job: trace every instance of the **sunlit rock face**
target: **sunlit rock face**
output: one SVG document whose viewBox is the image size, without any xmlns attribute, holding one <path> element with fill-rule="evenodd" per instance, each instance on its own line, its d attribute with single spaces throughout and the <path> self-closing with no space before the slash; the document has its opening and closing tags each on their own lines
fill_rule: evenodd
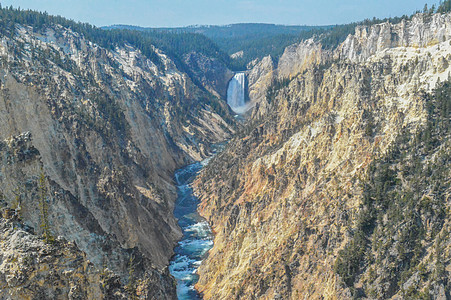
<svg viewBox="0 0 451 300">
<path fill-rule="evenodd" d="M 227 94 L 227 102 L 233 111 L 238 114 L 242 114 L 246 112 L 249 108 L 245 100 L 245 89 L 246 79 L 244 73 L 236 73 L 229 83 Z"/>
<path fill-rule="evenodd" d="M 207 218 L 215 234 L 214 245 L 198 270 L 200 278 L 196 286 L 206 299 L 351 299 L 356 292 L 370 299 L 408 299 L 416 291 L 424 292 L 434 299 L 447 299 L 448 288 L 434 272 L 436 263 L 443 270 L 449 270 L 449 260 L 451 227 L 449 213 L 438 216 L 420 209 L 423 198 L 449 210 L 450 191 L 448 182 L 441 193 L 431 193 L 433 185 L 416 188 L 433 177 L 419 175 L 425 170 L 432 170 L 437 186 L 449 179 L 449 160 L 440 159 L 449 154 L 451 138 L 443 133 L 427 151 L 419 150 L 427 144 L 421 139 L 405 138 L 422 131 L 430 120 L 428 93 L 451 74 L 450 14 L 420 15 L 399 24 L 380 24 L 369 27 L 360 27 L 332 52 L 308 41 L 286 49 L 272 75 L 284 79 L 270 101 L 256 103 L 252 117 L 254 122 L 246 132 L 230 141 L 224 151 L 211 161 L 194 183 L 194 189 L 201 201 L 199 208 L 201 215 Z M 395 178 L 388 191 L 414 191 L 416 195 L 407 197 L 414 208 L 399 209 L 399 219 L 392 218 L 391 212 L 382 206 L 376 209 L 373 233 L 365 233 L 365 255 L 354 277 L 344 282 L 338 267 L 356 256 L 352 249 L 359 223 L 369 218 L 360 218 L 367 211 L 364 200 L 367 195 L 371 196 L 371 204 L 377 194 L 366 187 L 382 181 L 366 179 L 385 169 L 373 163 L 383 159 L 390 161 L 385 166 Z M 414 227 L 404 220 L 414 220 L 428 238 L 402 237 Z M 397 33 L 402 29 L 409 34 L 409 43 L 398 43 Z M 253 83 L 259 78 L 248 75 L 249 95 L 252 100 Z M 392 161 L 393 149 L 408 149 Z M 417 171 L 412 170 L 416 155 L 420 155 Z M 348 249 L 349 258 L 339 254 L 342 249 Z M 441 164 L 445 175 L 436 175 Z M 270 68 L 259 68 L 267 71 L 254 74 L 269 74 Z M 399 274 L 407 269 L 402 279 L 393 274 Z M 411 262 L 412 269 L 407 267 L 406 261 Z M 416 254 L 416 263 L 410 260 Z M 395 196 L 386 199 L 397 201 Z"/>
</svg>

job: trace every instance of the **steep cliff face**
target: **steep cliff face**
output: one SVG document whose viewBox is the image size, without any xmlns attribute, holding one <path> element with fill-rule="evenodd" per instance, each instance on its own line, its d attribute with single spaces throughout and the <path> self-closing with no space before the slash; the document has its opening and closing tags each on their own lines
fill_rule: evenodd
<svg viewBox="0 0 451 300">
<path fill-rule="evenodd" d="M 13 211 L 4 208 L 0 225 L 1 236 L 0 241 L 2 255 L 0 263 L 0 298 L 6 299 L 101 299 L 108 295 L 113 299 L 126 299 L 126 293 L 118 278 L 106 270 L 102 273 L 86 258 L 86 254 L 80 251 L 74 244 L 63 240 L 59 240 L 50 245 L 37 237 L 15 219 L 17 217 Z"/>
<path fill-rule="evenodd" d="M 192 52 L 184 56 L 184 60 L 190 70 L 194 75 L 197 80 L 211 93 L 216 96 L 223 99 L 227 99 L 227 90 L 228 84 L 230 80 L 234 75 L 234 73 L 226 67 L 224 63 L 221 62 L 216 59 L 207 57 L 200 53 Z"/>
<path fill-rule="evenodd" d="M 306 70 L 313 65 L 318 65 L 330 60 L 331 53 L 322 49 L 322 47 L 319 43 L 315 43 L 312 38 L 297 44 L 292 45 L 286 48 L 283 54 L 275 65 L 272 58 L 268 56 L 259 61 L 248 71 L 249 85 L 249 98 L 254 108 L 251 119 L 257 119 L 263 117 L 268 111 L 270 104 L 267 98 L 267 93 L 271 86 L 281 81 L 293 78 Z"/>
<path fill-rule="evenodd" d="M 358 61 L 362 62 L 378 52 L 382 52 L 386 49 L 399 47 L 420 48 L 424 48 L 441 43 L 450 39 L 450 27 L 451 25 L 449 15 L 445 14 L 436 14 L 432 15 L 426 14 L 420 14 L 413 16 L 412 20 L 403 20 L 398 24 L 384 23 L 369 27 L 361 26 L 357 27 L 354 35 L 349 36 L 345 42 L 340 46 L 334 54 L 334 58 L 339 59 L 348 59 L 352 61 Z"/>
<path fill-rule="evenodd" d="M 297 75 L 312 65 L 317 65 L 322 64 L 329 60 L 330 60 L 330 51 L 327 51 L 322 48 L 321 44 L 315 43 L 313 39 L 309 39 L 298 44 L 293 45 L 286 48 L 284 52 L 279 61 L 277 69 L 277 76 L 280 78 L 289 78 Z"/>
<path fill-rule="evenodd" d="M 266 91 L 274 82 L 295 77 L 313 65 L 325 64 L 339 60 L 349 60 L 355 62 L 363 62 L 375 54 L 393 48 L 401 47 L 416 48 L 420 49 L 429 46 L 435 45 L 449 39 L 449 17 L 444 14 L 429 15 L 425 14 L 414 15 L 411 20 L 403 20 L 398 24 L 383 23 L 369 27 L 365 26 L 357 26 L 355 34 L 350 36 L 334 51 L 326 50 L 318 43 L 311 39 L 287 47 L 276 66 L 267 63 L 268 57 L 257 63 L 250 70 L 253 78 L 249 80 L 249 92 L 251 101 L 257 105 L 257 109 L 253 113 L 254 117 L 260 117 L 266 113 L 268 104 L 266 97 Z M 259 84 L 252 86 L 255 81 Z"/>
<path fill-rule="evenodd" d="M 449 131 L 427 125 L 441 123 L 444 128 L 449 128 L 449 91 L 431 91 L 448 78 L 451 71 L 450 14 L 433 16 L 421 15 L 397 25 L 387 23 L 366 28 L 359 28 L 333 53 L 328 53 L 309 41 L 286 49 L 276 74 L 292 77 L 282 81 L 265 99 L 268 104 L 264 112 L 254 113 L 254 118 L 207 167 L 196 182 L 196 191 L 202 202 L 200 211 L 210 221 L 216 234 L 213 249 L 201 267 L 198 287 L 207 299 L 286 299 L 315 298 L 338 299 L 357 297 L 378 298 L 428 296 L 439 299 L 449 296 L 450 253 L 449 232 L 450 186 Z M 430 129 L 437 141 L 428 147 L 423 137 Z M 408 44 L 399 44 L 396 33 L 401 29 Z M 429 199 L 431 210 L 423 209 L 423 199 Z M 370 32 L 371 39 L 362 39 L 362 31 Z M 438 115 L 444 115 L 445 121 L 437 121 Z M 433 107 L 448 107 L 442 111 Z M 393 154 L 398 147 L 400 154 Z"/>
<path fill-rule="evenodd" d="M 108 268 L 106 263 L 100 267 L 94 265 L 87 257 L 86 253 L 79 250 L 75 242 L 69 242 L 62 237 L 58 237 L 51 243 L 46 242 L 34 232 L 32 228 L 22 223 L 17 210 L 1 207 L 2 217 L 0 221 L 0 249 L 1 253 L 0 266 L 0 298 L 5 299 L 112 299 L 118 300 L 138 297 L 144 299 L 176 299 L 173 280 L 168 274 L 156 270 L 148 269 L 146 274 L 137 280 L 135 273 L 130 272 L 127 285 L 124 284 L 123 280 Z"/>
<path fill-rule="evenodd" d="M 128 276 L 128 262 L 131 255 L 137 258 L 136 277 L 152 276 L 156 281 L 151 290 L 141 291 L 150 297 L 171 298 L 174 294 L 168 293 L 163 288 L 167 282 L 173 283 L 165 270 L 156 278 L 153 273 L 166 267 L 180 232 L 172 213 L 176 195 L 172 177 L 175 169 L 189 162 L 203 158 L 209 154 L 209 144 L 225 139 L 233 132 L 231 119 L 227 119 L 227 108 L 225 104 L 198 88 L 187 75 L 179 71 L 169 57 L 157 49 L 153 49 L 161 62 L 158 66 L 138 50 L 127 45 L 111 50 L 104 49 L 89 41 L 79 34 L 59 25 L 49 25 L 42 30 L 16 25 L 12 33 L 1 36 L 0 98 L 1 158 L 0 190 L 9 207 L 19 200 L 23 222 L 40 232 L 41 218 L 37 198 L 37 180 L 44 174 L 48 191 L 48 219 L 52 234 L 74 242 L 97 267 L 105 264 L 123 279 Z"/>
<path fill-rule="evenodd" d="M 256 110 L 264 114 L 268 105 L 269 104 L 265 101 L 266 93 L 266 89 L 271 85 L 273 81 L 275 68 L 274 63 L 271 56 L 265 57 L 254 66 L 252 68 L 248 73 L 248 87 L 249 99 L 252 106 L 259 105 Z"/>
</svg>

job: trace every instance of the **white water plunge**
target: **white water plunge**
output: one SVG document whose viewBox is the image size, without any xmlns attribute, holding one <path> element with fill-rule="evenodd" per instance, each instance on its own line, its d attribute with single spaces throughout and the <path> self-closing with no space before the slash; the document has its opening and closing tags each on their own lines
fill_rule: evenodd
<svg viewBox="0 0 451 300">
<path fill-rule="evenodd" d="M 246 104 L 245 99 L 245 86 L 246 82 L 244 73 L 236 73 L 234 77 L 230 81 L 228 86 L 227 95 L 227 103 L 235 113 L 239 114 L 243 114 L 249 109 L 249 105 Z"/>
</svg>

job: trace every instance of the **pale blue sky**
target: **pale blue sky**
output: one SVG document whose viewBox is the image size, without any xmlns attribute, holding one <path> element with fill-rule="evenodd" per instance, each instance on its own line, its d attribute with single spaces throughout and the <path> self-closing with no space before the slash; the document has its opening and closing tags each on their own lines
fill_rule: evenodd
<svg viewBox="0 0 451 300">
<path fill-rule="evenodd" d="M 50 14 L 59 15 L 78 21 L 88 22 L 98 26 L 117 24 L 126 24 L 150 27 L 170 27 L 200 24 L 218 25 L 249 22 L 270 23 L 293 25 L 316 25 L 339 24 L 362 20 L 366 18 L 398 16 L 405 14 L 409 15 L 418 9 L 422 10 L 426 2 L 431 5 L 440 2 L 436 0 L 344 0 L 244 0 L 12 0 L 6 1 L 0 0 L 3 5 L 46 11 Z"/>
</svg>

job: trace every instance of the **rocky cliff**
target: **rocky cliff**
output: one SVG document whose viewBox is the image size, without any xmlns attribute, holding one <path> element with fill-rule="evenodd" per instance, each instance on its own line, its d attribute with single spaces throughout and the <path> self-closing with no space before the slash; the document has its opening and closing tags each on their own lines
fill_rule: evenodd
<svg viewBox="0 0 451 300">
<path fill-rule="evenodd" d="M 376 53 L 398 47 L 421 48 L 434 45 L 449 39 L 449 20 L 447 16 L 442 14 L 420 14 L 413 16 L 410 20 L 404 19 L 398 24 L 383 23 L 372 26 L 357 26 L 354 35 L 349 35 L 345 42 L 341 44 L 334 51 L 326 50 L 312 38 L 290 46 L 286 48 L 276 65 L 269 63 L 272 59 L 268 56 L 251 66 L 249 73 L 249 96 L 251 101 L 262 109 L 253 112 L 254 116 L 261 116 L 267 109 L 266 91 L 274 82 L 292 78 L 303 72 L 313 64 L 322 65 L 338 60 L 350 60 L 354 62 L 363 62 Z"/>
<path fill-rule="evenodd" d="M 229 82 L 234 75 L 232 71 L 228 69 L 226 65 L 217 59 L 208 57 L 202 53 L 191 52 L 185 55 L 184 60 L 189 69 L 197 80 L 200 82 L 203 87 L 211 93 L 216 96 L 223 99 L 227 99 L 227 90 Z"/>
<path fill-rule="evenodd" d="M 197 286 L 207 299 L 343 299 L 357 297 L 385 299 L 389 298 L 400 299 L 419 297 L 442 299 L 449 297 L 450 255 L 449 217 L 450 207 L 450 83 L 439 83 L 448 80 L 451 69 L 450 14 L 420 14 L 399 24 L 385 23 L 368 27 L 361 27 L 334 51 L 326 51 L 310 40 L 287 48 L 274 73 L 279 81 L 266 93 L 264 111 L 257 106 L 251 121 L 203 171 L 196 183 L 196 191 L 202 202 L 200 211 L 208 219 L 217 234 L 208 258 L 200 267 L 200 280 Z"/>
<path fill-rule="evenodd" d="M 112 299 L 126 299 L 126 294 L 117 277 L 116 278 L 106 269 L 103 275 L 73 243 L 62 240 L 58 240 L 51 244 L 46 243 L 31 232 L 29 228 L 18 222 L 16 212 L 9 209 L 3 209 L 0 224 L 1 237 L 0 241 L 2 257 L 0 265 L 0 298 L 5 299 L 59 299 L 63 298 L 76 299 L 100 299 L 109 294 Z M 108 282 L 116 284 L 105 284 Z"/>
<path fill-rule="evenodd" d="M 260 112 L 263 114 L 267 112 L 267 108 L 268 104 L 265 100 L 267 88 L 272 84 L 274 79 L 275 73 L 275 66 L 273 61 L 271 57 L 267 56 L 260 61 L 248 71 L 247 77 L 248 81 L 248 89 L 249 99 L 252 106 L 258 105 L 258 107 L 254 110 Z"/>
<path fill-rule="evenodd" d="M 74 259 L 74 268 L 82 268 L 80 275 L 86 283 L 81 298 L 97 299 L 97 287 L 91 292 L 86 291 L 98 281 L 92 271 L 104 265 L 126 283 L 129 277 L 130 258 L 135 257 L 135 276 L 142 279 L 151 278 L 153 282 L 139 292 L 149 298 L 173 298 L 175 286 L 166 269 L 176 241 L 181 234 L 172 213 L 176 195 L 172 177 L 174 170 L 190 162 L 204 158 L 209 154 L 209 144 L 228 138 L 232 132 L 233 120 L 228 117 L 226 104 L 196 86 L 188 75 L 179 71 L 169 57 L 155 48 L 151 48 L 160 63 L 147 57 L 139 50 L 125 43 L 113 49 L 102 48 L 79 33 L 57 24 L 48 24 L 40 29 L 14 23 L 10 30 L 0 36 L 0 134 L 1 194 L 9 208 L 19 209 L 24 224 L 41 234 L 42 219 L 46 218 L 51 236 L 62 236 L 81 250 L 66 250 L 59 246 L 55 253 L 61 253 L 62 259 L 43 257 L 51 269 L 54 259 L 56 265 L 70 265 Z M 41 278 L 31 285 L 44 293 L 54 293 L 56 287 L 48 287 L 45 282 L 46 274 L 39 274 L 39 268 L 46 268 L 34 259 L 32 272 L 25 271 L 24 281 Z M 70 298 L 68 271 L 57 268 L 55 275 L 64 274 L 57 299 Z M 23 284 L 11 284 L 7 281 L 8 289 L 2 289 L 2 297 L 17 297 L 26 295 Z M 44 178 L 46 189 L 45 201 L 49 205 L 44 217 L 39 205 L 39 178 Z M 33 239 L 31 252 L 54 251 L 52 246 L 45 246 L 34 238 L 24 238 Z M 6 263 L 22 258 L 20 253 L 2 261 Z M 3 241 L 10 244 L 9 237 L 18 234 L 8 231 Z M 2 248 L 1 258 L 9 251 L 13 248 Z M 11 267 L 5 276 L 16 276 Z"/>
</svg>

